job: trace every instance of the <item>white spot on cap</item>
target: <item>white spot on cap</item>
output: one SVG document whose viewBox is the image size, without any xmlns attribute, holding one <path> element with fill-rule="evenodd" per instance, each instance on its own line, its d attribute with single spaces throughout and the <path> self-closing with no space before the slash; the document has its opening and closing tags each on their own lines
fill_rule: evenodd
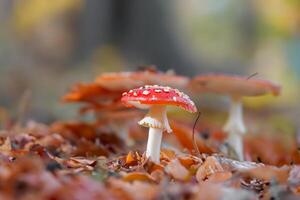
<svg viewBox="0 0 300 200">
<path fill-rule="evenodd" d="M 170 90 L 169 88 L 164 88 L 163 91 L 167 93 L 171 91 Z"/>
<path fill-rule="evenodd" d="M 158 89 L 153 90 L 157 93 L 159 93 L 163 91 L 159 89 Z"/>
<path fill-rule="evenodd" d="M 144 95 L 149 95 L 151 93 L 147 90 L 145 90 L 141 93 Z"/>
<path fill-rule="evenodd" d="M 173 100 L 176 101 L 177 101 L 177 99 L 174 95 L 173 97 Z"/>
<path fill-rule="evenodd" d="M 134 90 L 130 90 L 129 93 L 132 93 L 133 91 Z"/>
<path fill-rule="evenodd" d="M 125 93 L 122 93 L 122 97 L 123 96 L 127 95 L 127 92 L 123 92 Z"/>
<path fill-rule="evenodd" d="M 182 93 L 177 89 L 175 89 L 175 93 L 179 96 L 182 96 Z"/>
<path fill-rule="evenodd" d="M 135 93 L 134 91 L 133 96 L 138 96 L 136 92 Z"/>
</svg>

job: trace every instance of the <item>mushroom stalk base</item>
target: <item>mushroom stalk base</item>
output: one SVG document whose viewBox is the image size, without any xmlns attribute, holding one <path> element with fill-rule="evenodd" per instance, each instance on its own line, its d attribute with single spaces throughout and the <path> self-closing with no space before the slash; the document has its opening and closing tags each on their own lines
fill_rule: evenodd
<svg viewBox="0 0 300 200">
<path fill-rule="evenodd" d="M 146 156 L 148 158 L 152 161 L 156 163 L 159 163 L 160 161 L 160 150 L 162 138 L 162 129 L 156 128 L 149 128 L 149 132 L 147 145 Z"/>
<path fill-rule="evenodd" d="M 231 133 L 229 133 L 229 135 L 226 141 L 226 142 L 229 146 L 227 152 L 230 155 L 232 155 L 238 159 L 238 160 L 243 161 L 244 161 L 243 148 L 243 139 L 241 134 Z"/>
</svg>

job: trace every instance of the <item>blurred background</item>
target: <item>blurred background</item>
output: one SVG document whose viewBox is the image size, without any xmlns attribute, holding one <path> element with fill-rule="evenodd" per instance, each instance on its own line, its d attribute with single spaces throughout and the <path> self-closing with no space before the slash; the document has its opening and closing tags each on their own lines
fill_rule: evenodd
<svg viewBox="0 0 300 200">
<path fill-rule="evenodd" d="M 111 71 L 134 70 L 138 65 L 153 64 L 161 70 L 173 69 L 179 74 L 193 76 L 197 74 L 210 72 L 243 74 L 247 76 L 256 73 L 258 78 L 268 79 L 282 84 L 283 93 L 281 97 L 274 100 L 267 97 L 247 102 L 249 106 L 254 108 L 270 104 L 274 105 L 274 110 L 281 114 L 289 117 L 295 124 L 299 123 L 299 113 L 300 53 L 300 0 L 266 0 L 262 1 L 216 0 L 196 0 L 184 1 L 136 0 L 126 1 L 112 0 L 88 1 L 78 0 L 0 0 L 0 118 L 12 117 L 17 118 L 30 118 L 43 122 L 50 122 L 57 119 L 67 119 L 75 115 L 77 109 L 61 104 L 59 99 L 69 87 L 76 82 L 91 82 L 101 72 Z"/>
</svg>

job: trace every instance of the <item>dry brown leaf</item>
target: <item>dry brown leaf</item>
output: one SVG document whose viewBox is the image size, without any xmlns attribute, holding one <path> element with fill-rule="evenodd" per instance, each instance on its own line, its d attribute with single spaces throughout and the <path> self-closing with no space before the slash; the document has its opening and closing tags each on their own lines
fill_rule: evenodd
<svg viewBox="0 0 300 200">
<path fill-rule="evenodd" d="M 82 102 L 97 103 L 100 101 L 110 100 L 112 99 L 119 98 L 121 95 L 123 91 L 117 91 L 113 92 L 106 89 L 105 89 L 99 85 L 94 83 L 89 83 L 91 84 L 78 84 L 74 86 L 73 87 L 70 92 L 69 92 L 63 97 L 63 101 L 66 102 Z"/>
<path fill-rule="evenodd" d="M 247 170 L 241 173 L 244 175 L 250 176 L 250 177 L 263 180 L 266 181 L 276 180 L 278 182 L 284 184 L 286 184 L 288 180 L 290 169 L 290 167 L 285 166 L 280 168 L 272 166 L 263 166 L 259 167 Z"/>
<path fill-rule="evenodd" d="M 208 157 L 207 157 L 205 161 L 198 169 L 196 174 L 196 178 L 198 182 L 201 182 L 205 180 L 210 176 L 218 172 L 223 172 L 224 170 L 220 163 L 219 163 L 217 159 L 212 156 Z"/>
<path fill-rule="evenodd" d="M 232 177 L 232 173 L 230 172 L 217 172 L 213 174 L 208 177 L 208 181 L 214 183 L 220 183 L 224 182 L 228 180 Z"/>
<path fill-rule="evenodd" d="M 160 164 L 152 162 L 149 160 L 145 160 L 144 167 L 145 170 L 150 174 L 154 171 L 159 170 L 163 171 L 164 170 L 164 166 L 160 163 Z"/>
<path fill-rule="evenodd" d="M 188 169 L 193 165 L 201 164 L 202 162 L 203 161 L 199 158 L 195 156 L 190 155 L 187 155 L 183 156 L 179 156 L 178 159 L 182 165 Z"/>
<path fill-rule="evenodd" d="M 91 166 L 95 166 L 97 164 L 97 160 L 93 159 L 88 159 L 84 157 L 72 157 L 68 160 L 73 161 L 76 163 L 78 163 L 84 166 L 85 165 Z"/>
<path fill-rule="evenodd" d="M 73 176 L 72 178 L 66 179 L 64 181 L 64 187 L 62 187 L 53 194 L 51 195 L 49 199 L 71 200 L 83 199 L 92 200 L 104 199 L 107 200 L 116 200 L 117 196 L 106 188 L 105 189 L 104 185 L 85 176 Z"/>
<path fill-rule="evenodd" d="M 0 152 L 4 153 L 3 152 L 9 153 L 12 149 L 11 146 L 11 141 L 9 137 L 6 137 L 3 142 L 0 146 Z"/>
<path fill-rule="evenodd" d="M 201 183 L 200 183 L 195 193 L 191 199 L 194 200 L 217 200 L 222 199 L 223 195 L 223 191 L 222 190 L 223 188 L 219 185 L 218 185 L 211 183 L 207 182 L 203 182 Z"/>
<path fill-rule="evenodd" d="M 188 149 L 191 152 L 195 151 L 192 138 L 192 132 L 193 132 L 192 128 L 177 121 L 170 121 L 170 124 L 174 134 L 177 139 L 183 147 Z M 216 151 L 209 147 L 208 147 L 203 139 L 199 137 L 195 137 L 196 142 L 200 152 L 202 153 L 206 153 L 210 154 L 215 152 Z"/>
<path fill-rule="evenodd" d="M 95 138 L 97 134 L 96 125 L 93 123 L 78 122 L 74 121 L 75 122 L 57 122 L 51 125 L 51 131 L 54 132 L 61 134 L 64 137 L 70 139 L 76 137 L 80 138 L 83 137 L 90 140 L 96 139 Z"/>
<path fill-rule="evenodd" d="M 118 199 L 133 200 L 151 200 L 156 199 L 159 193 L 159 186 L 145 182 L 139 181 L 135 181 L 131 183 L 120 180 L 114 178 L 110 178 L 107 182 L 111 191 L 116 195 L 117 195 Z"/>
<path fill-rule="evenodd" d="M 136 157 L 136 154 L 132 151 L 131 151 L 127 154 L 126 158 L 126 162 L 125 160 L 126 165 L 136 165 L 138 161 Z"/>
<path fill-rule="evenodd" d="M 132 172 L 130 173 L 129 173 L 124 176 L 123 175 L 123 180 L 128 182 L 139 181 L 154 182 L 156 181 L 148 174 L 143 172 Z"/>
<path fill-rule="evenodd" d="M 178 159 L 174 159 L 169 162 L 169 163 L 165 168 L 166 173 L 167 173 L 172 177 L 177 180 L 184 181 L 185 181 L 189 180 L 190 176 L 190 174 L 188 170 L 182 165 Z"/>
<path fill-rule="evenodd" d="M 176 158 L 176 155 L 174 151 L 172 150 L 163 148 L 162 150 L 161 148 L 160 155 L 160 159 L 162 160 L 166 160 L 168 161 L 173 159 Z"/>
<path fill-rule="evenodd" d="M 296 148 L 297 150 L 297 148 L 294 143 L 288 143 L 288 141 L 280 136 L 247 136 L 249 137 L 245 137 L 245 151 L 246 155 L 252 159 L 250 160 L 257 162 L 261 162 L 265 164 L 272 165 L 280 166 L 285 165 L 289 165 L 292 161 L 293 163 L 293 153 Z"/>
<path fill-rule="evenodd" d="M 161 170 L 155 170 L 151 172 L 151 176 L 155 182 L 159 183 L 160 182 L 162 181 L 165 175 L 163 171 Z"/>
<path fill-rule="evenodd" d="M 288 182 L 288 184 L 297 192 L 295 193 L 300 193 L 300 166 L 293 166 L 289 173 Z"/>
</svg>

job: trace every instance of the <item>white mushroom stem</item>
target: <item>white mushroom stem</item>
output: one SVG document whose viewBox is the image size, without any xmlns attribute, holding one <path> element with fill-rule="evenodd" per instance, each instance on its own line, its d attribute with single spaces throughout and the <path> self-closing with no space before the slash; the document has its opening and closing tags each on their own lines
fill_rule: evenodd
<svg viewBox="0 0 300 200">
<path fill-rule="evenodd" d="M 159 163 L 160 161 L 160 150 L 162 138 L 162 134 L 163 130 L 158 128 L 149 128 L 148 143 L 147 141 L 146 157 L 148 158 L 152 161 L 156 163 Z"/>
<path fill-rule="evenodd" d="M 228 152 L 232 152 L 232 150 L 235 152 L 233 152 L 235 156 L 234 157 L 236 156 L 238 160 L 243 161 L 244 161 L 243 148 L 243 138 L 241 134 L 231 133 L 230 132 L 226 140 L 226 141 L 229 146 Z"/>
<path fill-rule="evenodd" d="M 236 133 L 243 134 L 247 131 L 246 130 L 243 119 L 243 110 L 242 103 L 241 99 L 232 99 L 231 101 L 229 113 L 229 117 L 224 127 L 224 131 L 231 133 L 232 132 Z"/>
<path fill-rule="evenodd" d="M 243 119 L 243 111 L 242 102 L 240 98 L 235 98 L 231 100 L 231 101 L 229 113 L 229 117 L 223 129 L 225 131 L 229 134 L 227 140 L 227 142 L 232 149 L 233 147 L 233 149 L 237 155 L 239 160 L 244 160 L 243 151 L 243 144 L 242 135 L 246 133 L 246 130 Z"/>
<path fill-rule="evenodd" d="M 147 158 L 156 163 L 160 163 L 160 151 L 162 138 L 162 134 L 165 129 L 168 132 L 172 132 L 172 131 L 169 125 L 166 113 L 166 106 L 156 105 L 154 105 L 149 108 L 148 114 L 138 123 L 143 126 L 149 127 L 149 132 L 147 145 L 146 154 Z"/>
</svg>

